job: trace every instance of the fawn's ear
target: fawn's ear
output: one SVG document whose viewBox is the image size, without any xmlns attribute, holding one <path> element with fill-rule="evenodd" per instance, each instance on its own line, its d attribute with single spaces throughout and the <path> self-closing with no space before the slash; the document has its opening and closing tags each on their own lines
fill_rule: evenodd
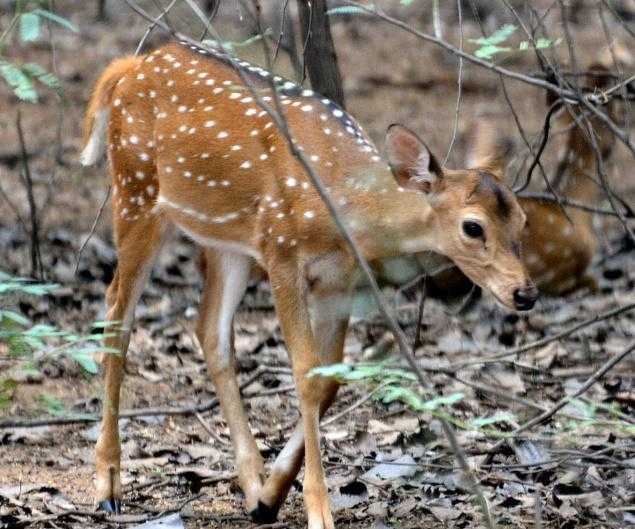
<svg viewBox="0 0 635 529">
<path fill-rule="evenodd" d="M 397 181 L 401 186 L 419 190 L 426 193 L 438 190 L 443 177 L 443 173 L 441 167 L 428 148 L 414 132 L 399 124 L 393 124 L 388 129 L 386 135 L 386 147 L 388 160 Z"/>
</svg>

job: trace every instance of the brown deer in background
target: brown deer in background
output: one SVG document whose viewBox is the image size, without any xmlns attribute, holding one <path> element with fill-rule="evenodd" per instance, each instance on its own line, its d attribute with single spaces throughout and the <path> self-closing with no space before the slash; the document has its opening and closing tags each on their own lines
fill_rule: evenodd
<svg viewBox="0 0 635 529">
<path fill-rule="evenodd" d="M 582 288 L 597 290 L 597 281 L 586 272 L 597 250 L 597 238 L 593 226 L 593 214 L 580 208 L 568 207 L 566 215 L 557 203 L 536 198 L 519 197 L 518 201 L 527 215 L 527 224 L 522 235 L 522 252 L 521 257 L 535 284 L 542 293 L 552 296 L 561 296 Z M 587 116 L 587 121 L 579 116 L 575 119 L 564 106 L 558 112 L 558 122 L 564 130 L 568 129 L 565 153 L 559 163 L 559 171 L 564 178 L 564 184 L 558 192 L 564 197 L 583 204 L 595 205 L 602 199 L 604 192 L 594 177 L 597 173 L 596 153 L 588 132 L 587 123 L 593 127 L 599 152 L 604 162 L 609 161 L 616 140 L 606 125 L 594 116 Z M 467 163 L 467 167 L 489 167 L 492 172 L 503 173 L 513 148 L 513 141 L 499 133 L 494 125 L 486 116 L 476 122 L 471 133 L 471 145 Z M 431 291 L 442 298 L 453 293 L 465 294 L 470 288 L 470 281 L 458 269 L 450 269 L 431 279 Z M 599 65 L 592 65 L 587 79 L 586 90 L 592 90 L 606 87 L 608 81 L 607 70 Z M 605 110 L 614 118 L 614 111 L 610 102 Z M 549 95 L 547 101 L 548 108 L 556 101 Z"/>
<path fill-rule="evenodd" d="M 205 248 L 205 281 L 197 333 L 232 437 L 238 474 L 248 509 L 256 521 L 272 522 L 305 458 L 304 495 L 309 529 L 334 528 L 320 454 L 319 420 L 335 397 L 337 382 L 307 375 L 314 367 L 341 361 L 352 293 L 358 273 L 351 252 L 282 134 L 254 97 L 254 90 L 266 102 L 273 102 L 272 82 L 295 141 L 330 192 L 330 196 L 368 261 L 376 263 L 395 256 L 431 251 L 451 258 L 472 281 L 489 291 L 506 307 L 523 311 L 533 308 L 537 293 L 519 258 L 520 237 L 526 217 L 510 189 L 486 168 L 453 171 L 441 167 L 421 140 L 410 130 L 396 124 L 387 130 L 387 164 L 354 119 L 331 101 L 260 68 L 216 50 L 175 42 L 146 55 L 113 61 L 97 82 L 86 116 L 86 144 L 81 156 L 83 165 L 95 164 L 107 150 L 113 183 L 114 236 L 120 262 L 107 293 L 108 319 L 121 327 L 106 343 L 122 354 L 106 354 L 104 360 L 106 390 L 101 433 L 96 448 L 96 499 L 105 510 L 119 512 L 121 504 L 121 456 L 118 432 L 119 394 L 135 308 L 156 256 L 175 227 Z M 250 430 L 237 383 L 233 343 L 233 317 L 246 289 L 249 273 L 255 263 L 267 272 L 284 338 L 290 354 L 302 419 L 266 477 L 264 463 Z"/>
</svg>

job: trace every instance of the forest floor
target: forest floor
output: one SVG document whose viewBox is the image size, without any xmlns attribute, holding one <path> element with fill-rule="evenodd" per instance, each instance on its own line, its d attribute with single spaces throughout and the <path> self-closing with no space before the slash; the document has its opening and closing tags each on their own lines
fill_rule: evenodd
<svg viewBox="0 0 635 529">
<path fill-rule="evenodd" d="M 507 314 L 486 296 L 464 315 L 429 298 L 424 302 L 418 360 L 426 369 L 437 396 L 463 395 L 447 412 L 457 427 L 457 435 L 500 527 L 529 528 L 620 528 L 635 524 L 635 362 L 632 355 L 548 420 L 490 454 L 499 437 L 550 408 L 564 396 L 572 394 L 610 358 L 623 352 L 635 337 L 634 314 L 631 310 L 587 325 L 565 337 L 500 360 L 490 357 L 568 330 L 586 320 L 635 303 L 635 261 L 617 222 L 599 221 L 601 247 L 590 271 L 600 284 L 597 293 L 580 292 L 563 299 L 542 299 L 530 315 Z M 116 517 L 93 510 L 94 445 L 99 428 L 92 418 L 101 411 L 101 377 L 89 375 L 69 359 L 44 359 L 37 364 L 39 373 L 20 374 L 18 360 L 0 357 L 0 374 L 19 381 L 6 408 L 0 409 L 0 527 L 96 528 L 135 525 L 158 518 L 165 527 L 251 528 L 235 478 L 228 429 L 216 405 L 196 415 L 197 406 L 213 402 L 214 391 L 194 333 L 201 280 L 196 265 L 197 249 L 186 239 L 178 236 L 161 256 L 137 311 L 137 325 L 132 335 L 122 394 L 122 408 L 135 416 L 120 420 L 125 513 Z M 112 8 L 108 22 L 95 22 L 92 2 L 77 8 L 62 0 L 57 8 L 81 27 L 79 34 L 56 32 L 55 70 L 64 83 L 66 100 L 61 108 L 53 94 L 44 93 L 39 105 L 22 106 L 22 120 L 39 209 L 45 277 L 62 287 L 46 297 L 19 299 L 18 308 L 33 321 L 83 333 L 104 316 L 104 293 L 117 264 L 110 233 L 110 214 L 107 206 L 79 259 L 79 251 L 107 194 L 106 168 L 80 169 L 81 116 L 97 73 L 114 57 L 133 52 L 147 25 L 123 7 Z M 468 528 L 484 526 L 481 517 L 434 414 L 414 413 L 402 404 L 364 400 L 373 387 L 360 383 L 343 386 L 322 430 L 324 442 L 323 459 L 337 527 L 408 528 Z M 442 159 L 451 139 L 456 101 L 456 61 L 393 28 L 362 18 L 336 22 L 333 26 L 349 109 L 379 143 L 388 124 L 401 122 L 420 132 Z M 286 352 L 266 282 L 251 285 L 235 321 L 239 375 L 254 436 L 264 457 L 271 463 L 299 419 Z M 501 129 L 513 133 L 513 124 L 496 76 L 466 65 L 460 125 L 449 165 L 459 166 L 467 153 L 470 124 L 479 112 L 493 113 Z M 382 319 L 373 311 L 353 319 L 345 350 L 349 364 L 386 358 L 394 349 Z M 21 160 L 13 110 L 1 111 L 0 185 L 23 219 L 28 219 L 27 201 L 18 176 Z M 11 207 L 0 198 L 0 268 L 20 276 L 29 276 L 29 239 Z M 531 135 L 539 133 L 544 115 L 544 94 L 535 88 L 507 81 L 511 100 Z M 419 314 L 418 290 L 385 289 L 405 330 L 413 340 Z M 304 519 L 300 475 L 280 513 L 278 528 L 303 527 Z M 615 188 L 626 198 L 635 198 L 628 153 L 618 146 L 612 167 Z M 573 28 L 580 56 L 592 63 L 607 46 L 582 23 Z M 16 47 L 15 57 L 48 65 L 52 62 L 48 45 Z M 395 6 L 394 14 L 429 26 L 422 13 Z M 530 56 L 521 55 L 507 65 L 527 72 L 535 68 Z M 0 109 L 16 107 L 16 101 L 0 84 Z M 545 154 L 546 167 L 552 167 L 558 149 L 555 140 Z M 476 23 L 466 20 L 465 35 L 478 36 Z M 234 23 L 236 13 L 229 11 L 219 20 Z M 73 424 L 54 424 L 62 416 L 76 419 Z M 33 420 L 43 417 L 48 424 L 33 426 Z M 445 28 L 450 36 L 458 32 L 451 23 Z M 506 19 L 489 22 L 498 28 Z M 462 366 L 449 376 L 448 368 Z"/>
</svg>

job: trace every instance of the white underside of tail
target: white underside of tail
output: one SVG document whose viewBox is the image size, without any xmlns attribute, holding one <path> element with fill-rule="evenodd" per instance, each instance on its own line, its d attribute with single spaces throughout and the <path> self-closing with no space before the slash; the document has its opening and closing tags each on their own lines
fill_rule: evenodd
<svg viewBox="0 0 635 529">
<path fill-rule="evenodd" d="M 110 114 L 110 109 L 103 109 L 96 112 L 90 137 L 85 147 L 80 156 L 80 163 L 84 166 L 90 166 L 96 164 L 104 154 L 106 141 L 106 136 Z"/>
</svg>

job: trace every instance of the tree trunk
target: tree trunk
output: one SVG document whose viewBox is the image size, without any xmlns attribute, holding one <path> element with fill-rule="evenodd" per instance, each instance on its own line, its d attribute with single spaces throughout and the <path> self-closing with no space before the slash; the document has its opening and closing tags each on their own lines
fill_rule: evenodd
<svg viewBox="0 0 635 529">
<path fill-rule="evenodd" d="M 302 32 L 303 43 L 306 43 L 303 51 L 304 65 L 305 70 L 308 74 L 312 87 L 315 91 L 337 103 L 344 109 L 345 103 L 341 75 L 338 67 L 337 58 L 330 28 L 326 0 L 297 0 L 300 21 Z"/>
<path fill-rule="evenodd" d="M 98 0 L 97 13 L 97 21 L 101 21 L 102 22 L 107 20 L 106 4 L 106 0 Z"/>
</svg>

